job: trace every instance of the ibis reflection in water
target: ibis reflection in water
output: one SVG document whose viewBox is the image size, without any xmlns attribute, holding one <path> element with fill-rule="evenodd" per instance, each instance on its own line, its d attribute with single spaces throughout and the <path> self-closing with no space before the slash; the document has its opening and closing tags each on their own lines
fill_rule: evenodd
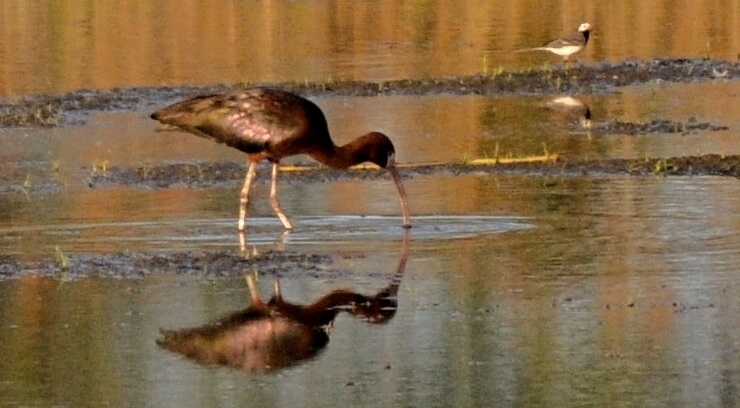
<svg viewBox="0 0 740 408">
<path fill-rule="evenodd" d="M 309 305 L 299 305 L 283 300 L 279 280 L 275 280 L 275 293 L 269 301 L 264 302 L 259 295 L 253 275 L 248 275 L 246 279 L 251 298 L 251 304 L 247 309 L 233 313 L 215 322 L 199 327 L 176 330 L 163 330 L 160 338 L 156 342 L 160 347 L 183 355 L 199 363 L 209 365 L 222 365 L 254 373 L 266 373 L 301 363 L 315 356 L 327 346 L 329 339 L 329 331 L 335 318 L 341 311 L 373 324 L 385 324 L 395 316 L 398 306 L 398 291 L 408 258 L 409 248 L 408 234 L 406 234 L 396 271 L 389 285 L 374 295 L 369 296 L 342 289 L 332 291 Z"/>
<path fill-rule="evenodd" d="M 331 138 L 325 116 L 316 104 L 295 94 L 274 89 L 262 88 L 253 88 L 231 91 L 221 94 L 195 97 L 156 111 L 150 117 L 162 123 L 160 130 L 172 130 L 185 131 L 237 149 L 247 154 L 250 162 L 244 185 L 240 194 L 240 212 L 238 229 L 244 232 L 246 214 L 249 201 L 250 189 L 256 175 L 258 162 L 265 160 L 272 162 L 272 176 L 270 194 L 271 206 L 287 230 L 291 230 L 293 226 L 283 211 L 278 198 L 278 164 L 284 157 L 306 154 L 328 167 L 345 169 L 364 162 L 370 162 L 388 170 L 397 188 L 403 212 L 403 227 L 411 227 L 406 194 L 395 161 L 395 147 L 387 136 L 378 132 L 367 133 L 342 146 L 335 145 Z"/>
</svg>

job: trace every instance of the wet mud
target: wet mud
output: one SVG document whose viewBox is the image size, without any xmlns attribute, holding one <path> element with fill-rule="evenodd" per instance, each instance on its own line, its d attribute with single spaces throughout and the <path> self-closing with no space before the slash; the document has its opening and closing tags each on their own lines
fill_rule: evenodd
<svg viewBox="0 0 740 408">
<path fill-rule="evenodd" d="M 18 278 L 27 275 L 73 279 L 95 277 L 137 279 L 152 274 L 161 274 L 187 276 L 205 279 L 237 277 L 256 271 L 263 275 L 282 277 L 298 274 L 311 277 L 336 278 L 346 275 L 348 271 L 335 268 L 333 256 L 322 254 L 307 254 L 288 251 L 270 250 L 257 254 L 243 254 L 238 251 L 230 252 L 223 251 L 207 252 L 148 253 L 136 252 L 105 254 L 76 254 L 64 255 L 64 259 L 60 259 L 59 255 L 54 259 L 50 258 L 37 261 L 20 261 L 13 259 L 0 257 L 0 279 Z"/>
<path fill-rule="evenodd" d="M 685 121 L 655 120 L 645 123 L 636 123 L 615 121 L 596 124 L 591 134 L 598 135 L 633 135 L 656 134 L 672 134 L 676 133 L 682 135 L 696 134 L 702 131 L 721 131 L 730 129 L 727 126 L 717 125 L 706 122 L 700 122 L 694 117 L 690 117 Z"/>
<path fill-rule="evenodd" d="M 657 175 L 683 176 L 706 175 L 740 177 L 740 155 L 710 155 L 666 158 L 630 159 L 570 159 L 566 157 L 559 157 L 553 160 L 511 163 L 496 163 L 495 159 L 485 164 L 468 163 L 403 165 L 399 170 L 404 178 L 433 175 L 519 174 L 558 176 L 588 176 L 619 175 L 634 176 Z M 130 168 L 112 167 L 105 173 L 91 177 L 89 185 L 92 189 L 113 185 L 122 185 L 149 188 L 236 186 L 242 182 L 246 171 L 246 164 L 235 162 L 217 162 L 219 163 L 171 164 Z M 387 172 L 381 169 L 361 168 L 348 170 L 339 170 L 311 165 L 301 170 L 283 172 L 280 177 L 281 183 L 323 182 L 341 180 L 362 180 L 387 178 Z M 258 172 L 257 182 L 268 182 L 269 176 L 266 172 Z"/>
</svg>

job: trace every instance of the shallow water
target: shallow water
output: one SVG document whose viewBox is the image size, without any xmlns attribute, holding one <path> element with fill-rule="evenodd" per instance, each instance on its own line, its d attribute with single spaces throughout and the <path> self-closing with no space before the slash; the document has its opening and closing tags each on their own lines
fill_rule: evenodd
<svg viewBox="0 0 740 408">
<path fill-rule="evenodd" d="M 272 374 L 256 375 L 222 367 L 204 366 L 156 346 L 159 330 L 201 326 L 247 306 L 250 298 L 243 278 L 157 272 L 125 279 L 70 275 L 40 276 L 30 267 L 0 285 L 0 406 L 347 406 L 735 406 L 740 398 L 740 254 L 739 181 L 722 177 L 474 175 L 405 178 L 414 223 L 395 316 L 383 325 L 372 325 L 344 313 L 336 317 L 327 347 L 311 359 Z M 552 1 L 525 8 L 518 2 L 428 4 L 380 1 L 357 6 L 323 2 L 234 2 L 217 10 L 199 2 L 127 2 L 114 6 L 81 1 L 67 7 L 50 1 L 36 7 L 13 1 L 3 2 L 0 25 L 12 39 L 0 48 L 0 95 L 117 86 L 341 78 L 376 79 L 480 73 L 484 65 L 520 68 L 558 60 L 546 55 L 510 54 L 508 50 L 539 42 L 585 18 L 601 27 L 583 57 L 586 62 L 662 56 L 736 58 L 738 7 L 730 0 L 704 4 L 605 5 Z M 0 129 L 0 174 L 12 175 L 0 189 L 0 261 L 31 262 L 64 254 L 173 253 L 239 252 L 236 227 L 238 179 L 214 188 L 88 187 L 90 175 L 107 167 L 244 160 L 240 153 L 188 135 L 155 133 L 146 112 L 92 113 L 87 125 L 45 129 Z M 593 135 L 578 126 L 579 114 L 556 112 L 544 107 L 553 96 L 317 97 L 339 142 L 373 128 L 393 135 L 400 163 L 456 162 L 483 156 L 540 154 L 544 150 L 574 157 L 656 157 L 738 153 L 738 82 L 719 79 L 695 84 L 653 83 L 602 95 L 574 95 L 590 106 L 596 123 L 614 121 L 643 123 L 658 119 L 709 122 L 730 129 L 687 134 Z M 282 183 L 281 199 L 297 230 L 285 238 L 267 203 L 267 184 L 258 184 L 249 220 L 248 248 L 261 252 L 280 247 L 292 252 L 331 255 L 333 262 L 304 274 L 297 271 L 263 272 L 257 284 L 267 299 L 277 272 L 285 299 L 305 305 L 340 287 L 371 296 L 394 281 L 403 252 L 400 210 L 392 182 L 383 180 Z M 311 32 L 329 36 L 332 42 L 306 45 Z M 16 35 L 33 29 L 39 36 Z M 260 30 L 241 22 L 255 20 Z"/>
<path fill-rule="evenodd" d="M 544 150 L 574 157 L 601 158 L 671 157 L 710 154 L 738 154 L 737 130 L 740 120 L 736 112 L 740 87 L 737 81 L 718 80 L 692 84 L 656 83 L 645 86 L 620 89 L 618 93 L 603 95 L 572 95 L 591 108 L 594 126 L 611 122 L 648 123 L 655 120 L 671 120 L 685 123 L 692 120 L 730 128 L 718 131 L 698 131 L 687 134 L 604 135 L 592 134 L 579 125 L 581 113 L 547 108 L 548 102 L 561 96 L 504 96 L 496 97 L 443 95 L 429 96 L 331 97 L 312 98 L 326 113 L 330 128 L 338 143 L 344 143 L 364 132 L 379 130 L 391 136 L 397 148 L 397 160 L 401 163 L 452 162 L 479 157 L 541 155 Z M 5 148 L 0 154 L 0 166 L 16 167 L 35 167 L 49 173 L 55 172 L 67 184 L 81 184 L 96 166 L 148 166 L 164 162 L 235 161 L 245 160 L 240 152 L 199 138 L 176 133 L 156 133 L 147 112 L 105 112 L 89 115 L 87 127 L 73 126 L 49 129 L 0 129 L 0 140 Z M 67 179 L 68 172 L 75 172 Z"/>
<path fill-rule="evenodd" d="M 712 177 L 682 178 L 589 178 L 545 180 L 532 176 L 433 177 L 408 180 L 415 212 L 446 215 L 416 217 L 411 234 L 411 253 L 402 279 L 397 316 L 384 326 L 372 326 L 341 315 L 335 322 L 327 348 L 312 360 L 274 375 L 257 376 L 223 368 L 204 367 L 155 347 L 159 329 L 197 326 L 244 307 L 249 299 L 242 279 L 203 280 L 192 276 L 152 275 L 135 280 L 41 278 L 30 275 L 0 283 L 0 297 L 3 301 L 0 348 L 7 357 L 0 372 L 3 404 L 50 405 L 108 404 L 117 405 L 200 406 L 204 404 L 324 405 L 327 398 L 366 405 L 528 404 L 537 405 L 645 404 L 722 405 L 739 397 L 735 385 L 740 367 L 737 228 L 736 201 L 739 190 L 736 180 Z M 307 304 L 330 290 L 343 287 L 370 294 L 390 282 L 398 262 L 402 232 L 399 217 L 365 218 L 326 215 L 296 216 L 297 232 L 287 240 L 290 250 L 338 254 L 337 267 L 348 272 L 340 278 L 291 275 L 282 278 L 283 293 L 289 300 Z M 1 232 L 8 251 L 30 252 L 59 243 L 68 251 L 164 250 L 209 250 L 237 245 L 230 208 L 203 208 L 188 219 L 144 222 L 89 222 Z M 254 218 L 255 246 L 270 248 L 280 229 L 277 219 Z M 444 197 L 465 192 L 471 199 L 451 202 Z M 115 216 L 134 220 L 138 206 Z M 161 206 L 161 214 L 171 214 L 179 202 Z M 266 294 L 271 278 L 266 274 L 259 284 Z M 319 202 L 313 194 L 303 195 L 303 202 Z"/>
</svg>

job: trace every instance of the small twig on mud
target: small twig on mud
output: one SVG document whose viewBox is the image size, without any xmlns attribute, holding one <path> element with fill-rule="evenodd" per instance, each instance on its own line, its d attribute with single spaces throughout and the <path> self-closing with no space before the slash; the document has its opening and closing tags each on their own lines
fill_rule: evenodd
<svg viewBox="0 0 740 408">
<path fill-rule="evenodd" d="M 57 264 L 62 271 L 68 271 L 70 267 L 70 263 L 69 258 L 61 249 L 58 245 L 55 248 L 55 256 Z"/>
<path fill-rule="evenodd" d="M 695 66 L 695 64 L 691 64 L 688 69 L 687 74 L 688 77 L 692 76 Z"/>
<path fill-rule="evenodd" d="M 550 152 L 548 147 L 546 143 L 543 142 L 542 144 L 544 155 L 544 156 L 548 157 L 550 156 Z"/>
<path fill-rule="evenodd" d="M 553 85 L 555 91 L 560 91 L 562 86 L 562 80 L 560 76 L 556 77 L 554 82 Z"/>
<path fill-rule="evenodd" d="M 22 186 L 26 190 L 31 188 L 32 184 L 32 177 L 30 173 L 27 174 Z"/>
</svg>

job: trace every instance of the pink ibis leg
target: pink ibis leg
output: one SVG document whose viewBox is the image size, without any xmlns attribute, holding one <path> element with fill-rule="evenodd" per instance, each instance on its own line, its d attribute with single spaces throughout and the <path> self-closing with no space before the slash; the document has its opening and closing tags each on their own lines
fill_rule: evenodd
<svg viewBox="0 0 740 408">
<path fill-rule="evenodd" d="M 255 177 L 257 168 L 257 162 L 250 161 L 246 177 L 245 182 L 239 196 L 240 200 L 240 208 L 238 226 L 238 231 L 245 231 L 245 221 L 247 212 L 247 208 L 249 203 L 249 197 L 250 189 Z"/>
<path fill-rule="evenodd" d="M 403 215 L 403 228 L 411 228 L 411 224 L 409 212 L 408 199 L 398 171 L 394 164 L 389 164 L 386 168 L 390 174 L 396 186 L 401 204 Z"/>
<path fill-rule="evenodd" d="M 281 286 L 279 280 L 276 278 L 274 282 L 274 295 L 276 299 L 280 302 L 282 302 L 282 297 Z"/>
<path fill-rule="evenodd" d="M 247 284 L 251 299 L 251 304 L 257 304 L 261 303 L 261 299 L 259 293 L 257 289 L 254 275 L 251 273 L 245 275 L 246 282 Z"/>
<path fill-rule="evenodd" d="M 270 202 L 273 209 L 283 224 L 286 230 L 292 230 L 292 226 L 288 218 L 283 211 L 280 205 L 278 197 L 278 163 L 273 163 L 272 170 L 272 178 L 270 194 Z"/>
</svg>

